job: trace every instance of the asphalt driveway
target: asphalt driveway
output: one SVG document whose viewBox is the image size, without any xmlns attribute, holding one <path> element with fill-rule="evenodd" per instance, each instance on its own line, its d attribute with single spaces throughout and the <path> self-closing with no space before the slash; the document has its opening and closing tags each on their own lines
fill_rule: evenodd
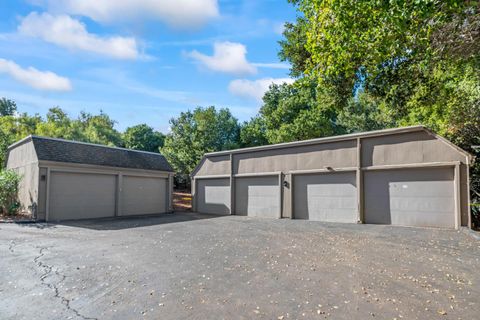
<svg viewBox="0 0 480 320">
<path fill-rule="evenodd" d="M 332 224 L 290 220 L 265 220 L 234 216 L 216 217 L 184 213 L 146 218 L 79 222 L 60 225 L 34 224 L 26 225 L 0 224 L 0 319 L 287 319 L 368 319 L 474 319 L 480 317 L 480 242 L 464 232 L 366 225 Z"/>
</svg>

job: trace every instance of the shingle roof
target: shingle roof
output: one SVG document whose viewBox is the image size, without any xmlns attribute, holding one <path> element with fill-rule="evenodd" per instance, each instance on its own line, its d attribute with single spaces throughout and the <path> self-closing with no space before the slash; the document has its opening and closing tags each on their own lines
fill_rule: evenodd
<svg viewBox="0 0 480 320">
<path fill-rule="evenodd" d="M 29 137 L 33 143 L 39 160 L 83 164 L 117 167 L 139 169 L 165 171 L 173 172 L 174 171 L 168 162 L 161 154 L 157 153 L 133 150 L 121 148 L 60 139 L 34 136 Z"/>
</svg>

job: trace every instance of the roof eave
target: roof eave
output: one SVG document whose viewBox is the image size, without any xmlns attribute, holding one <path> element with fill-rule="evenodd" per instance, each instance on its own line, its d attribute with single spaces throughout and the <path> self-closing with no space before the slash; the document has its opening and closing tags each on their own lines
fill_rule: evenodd
<svg viewBox="0 0 480 320">
<path fill-rule="evenodd" d="M 29 135 L 24 138 L 12 144 L 7 147 L 7 150 L 10 150 L 16 147 L 32 140 L 33 135 Z"/>
<path fill-rule="evenodd" d="M 121 166 L 115 166 L 103 165 L 93 164 L 81 163 L 69 162 L 46 160 L 39 159 L 38 162 L 39 166 L 66 166 L 77 167 L 100 168 L 105 168 L 111 170 L 131 170 L 146 171 L 166 173 L 170 174 L 174 174 L 176 172 L 173 170 L 165 170 L 141 168 L 137 168 Z"/>
</svg>

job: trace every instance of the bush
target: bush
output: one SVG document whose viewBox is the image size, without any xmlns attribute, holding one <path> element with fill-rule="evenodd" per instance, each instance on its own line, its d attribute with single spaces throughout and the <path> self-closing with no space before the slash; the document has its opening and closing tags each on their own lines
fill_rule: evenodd
<svg viewBox="0 0 480 320">
<path fill-rule="evenodd" d="M 18 190 L 21 176 L 12 170 L 2 170 L 0 173 L 0 212 L 4 214 L 16 214 L 20 206 L 18 199 Z"/>
<path fill-rule="evenodd" d="M 174 177 L 174 188 L 175 190 L 190 191 L 191 187 L 191 179 L 189 175 L 187 174 L 176 173 Z"/>
</svg>

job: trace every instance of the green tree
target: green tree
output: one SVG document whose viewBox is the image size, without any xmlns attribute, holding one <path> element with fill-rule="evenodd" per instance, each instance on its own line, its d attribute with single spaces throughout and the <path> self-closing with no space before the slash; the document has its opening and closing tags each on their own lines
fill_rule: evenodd
<svg viewBox="0 0 480 320">
<path fill-rule="evenodd" d="M 38 124 L 35 134 L 42 136 L 67 139 L 69 140 L 86 141 L 86 139 L 83 134 L 82 129 L 78 124 L 68 116 L 66 112 L 59 107 L 54 107 L 49 110 L 46 117 L 46 121 L 43 121 Z"/>
<path fill-rule="evenodd" d="M 37 135 L 60 138 L 71 140 L 88 142 L 114 146 L 122 146 L 121 134 L 114 128 L 115 122 L 108 115 L 101 111 L 98 115 L 93 115 L 82 111 L 77 119 L 70 118 L 66 112 L 59 107 L 49 109 L 46 117 L 46 121 L 42 121 L 38 124 L 36 132 Z"/>
<path fill-rule="evenodd" d="M 433 0 L 411 1 L 369 1 L 335 0 L 330 1 L 316 0 L 300 0 L 294 1 L 308 22 L 307 41 L 307 49 L 311 55 L 311 62 L 307 71 L 314 74 L 325 76 L 345 75 L 349 77 L 355 77 L 361 66 L 368 77 L 375 77 L 377 71 L 384 63 L 401 59 L 413 59 L 417 61 L 425 61 L 447 51 L 453 46 L 470 46 L 480 35 L 473 33 L 468 34 L 477 37 L 472 39 L 450 42 L 451 37 L 443 41 L 440 36 L 435 36 L 449 26 L 454 29 L 451 24 L 458 25 L 471 20 L 476 16 L 478 8 L 474 1 L 441 1 Z M 466 30 L 458 29 L 457 35 Z"/>
<path fill-rule="evenodd" d="M 462 130 L 462 128 L 471 127 L 475 123 L 478 118 L 478 113 L 480 102 L 480 73 L 469 64 L 457 66 L 450 64 L 437 64 L 425 79 L 417 83 L 415 90 L 408 98 L 405 105 L 408 112 L 405 116 L 401 117 L 398 121 L 400 125 L 422 124 L 426 125 L 435 131 L 454 140 L 467 150 L 469 148 L 473 137 L 467 137 L 463 135 L 466 133 L 477 135 L 480 131 Z"/>
<path fill-rule="evenodd" d="M 37 115 L 32 116 L 28 116 L 25 112 L 14 116 L 0 116 L 0 169 L 4 167 L 6 153 L 8 146 L 21 139 L 31 134 L 35 134 L 37 127 L 42 121 L 41 117 Z"/>
<path fill-rule="evenodd" d="M 163 147 L 165 136 L 161 133 L 156 131 L 152 128 L 145 124 L 140 124 L 126 129 L 122 136 L 124 145 L 127 148 L 146 151 L 155 152 L 159 152 L 159 148 Z"/>
<path fill-rule="evenodd" d="M 18 199 L 18 194 L 19 184 L 22 178 L 19 174 L 12 170 L 0 170 L 0 213 L 7 214 L 16 214 L 20 206 Z"/>
<path fill-rule="evenodd" d="M 0 99 L 0 116 L 12 116 L 17 111 L 17 107 L 15 101 L 7 99 L 4 97 Z"/>
<path fill-rule="evenodd" d="M 390 127 L 395 127 L 396 125 L 383 99 L 379 99 L 365 92 L 359 91 L 356 96 L 349 99 L 347 106 L 339 111 L 337 121 L 337 125 L 343 129 L 345 133 L 363 132 L 365 131 L 378 130 Z"/>
<path fill-rule="evenodd" d="M 268 145 L 268 140 L 266 136 L 266 128 L 264 119 L 260 116 L 256 116 L 249 121 L 242 124 L 240 131 L 240 141 L 241 147 L 251 147 L 264 145 Z"/>
<path fill-rule="evenodd" d="M 6 159 L 6 155 L 8 147 L 9 146 L 15 141 L 12 135 L 10 135 L 3 130 L 0 130 L 0 170 L 4 168 L 5 166 Z"/>
<path fill-rule="evenodd" d="M 102 111 L 97 115 L 93 115 L 82 111 L 78 120 L 77 124 L 81 131 L 83 137 L 81 139 L 88 142 L 107 145 L 112 146 L 120 146 L 123 144 L 122 141 L 121 133 L 117 131 L 114 127 L 116 121 L 112 120 L 107 114 Z"/>
<path fill-rule="evenodd" d="M 234 118 L 228 109 L 219 109 L 218 112 L 214 106 L 204 108 L 199 107 L 192 111 L 182 112 L 179 117 L 170 119 L 171 131 L 166 137 L 164 145 L 161 149 L 161 152 L 172 165 L 177 172 L 185 174 L 191 173 L 202 157 L 204 153 L 231 149 L 239 146 L 239 141 L 240 127 L 236 118 Z"/>
<path fill-rule="evenodd" d="M 260 110 L 259 114 L 264 122 L 266 130 L 265 134 L 269 143 L 276 143 L 300 140 L 331 135 L 343 132 L 341 128 L 337 126 L 336 121 L 337 114 L 335 106 L 336 102 L 331 93 L 325 88 L 317 86 L 317 82 L 304 78 L 293 84 L 272 85 L 263 98 L 264 103 Z"/>
<path fill-rule="evenodd" d="M 298 17 L 296 23 L 291 23 L 289 22 L 285 23 L 283 35 L 284 39 L 279 42 L 281 48 L 278 55 L 281 61 L 287 61 L 291 64 L 290 75 L 293 77 L 301 77 L 307 69 L 311 57 L 310 52 L 306 49 L 307 41 L 307 35 L 308 21 L 302 17 Z"/>
</svg>

